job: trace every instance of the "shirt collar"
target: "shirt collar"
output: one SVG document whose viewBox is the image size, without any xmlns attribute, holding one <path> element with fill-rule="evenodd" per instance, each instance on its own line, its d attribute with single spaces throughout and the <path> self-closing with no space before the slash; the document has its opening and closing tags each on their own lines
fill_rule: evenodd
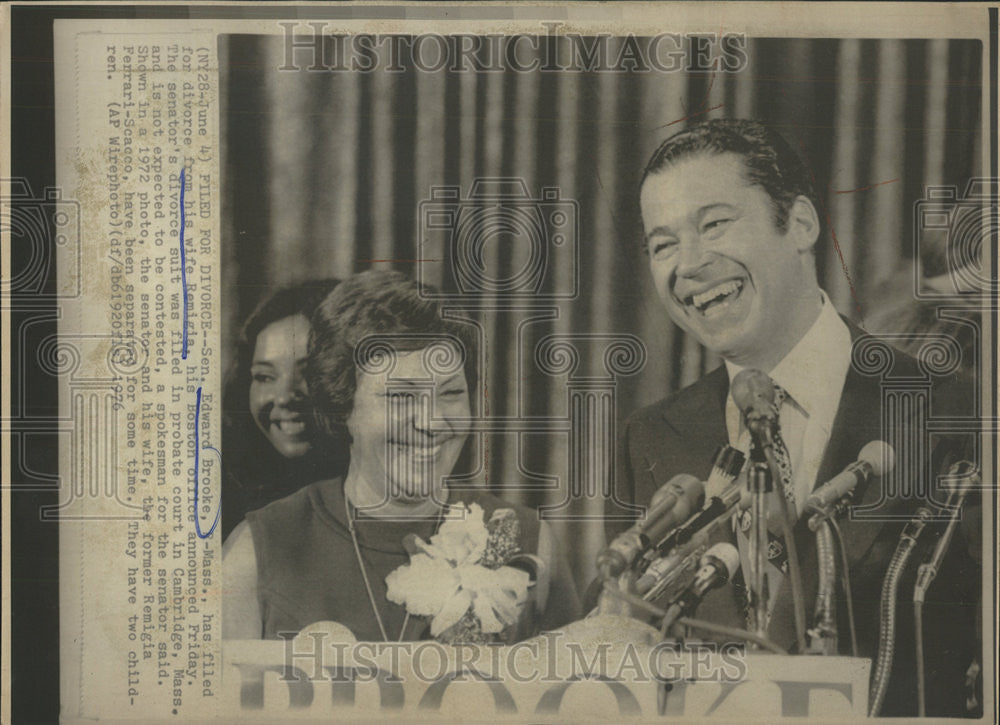
<svg viewBox="0 0 1000 725">
<path fill-rule="evenodd" d="M 822 303 L 820 314 L 806 333 L 785 357 L 769 373 L 772 380 L 781 386 L 810 419 L 815 419 L 828 429 L 832 428 L 845 378 L 850 364 L 851 342 L 849 329 L 837 313 L 825 292 L 821 291 Z M 743 368 L 725 360 L 730 381 Z"/>
</svg>

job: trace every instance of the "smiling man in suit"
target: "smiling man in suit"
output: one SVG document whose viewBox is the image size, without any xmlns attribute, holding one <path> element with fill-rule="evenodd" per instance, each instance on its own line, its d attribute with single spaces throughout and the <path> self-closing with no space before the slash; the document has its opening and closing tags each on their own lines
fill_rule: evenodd
<svg viewBox="0 0 1000 725">
<path fill-rule="evenodd" d="M 887 379 L 927 379 L 927 366 L 885 347 L 881 351 L 891 362 L 873 377 L 851 364 L 854 345 L 873 340 L 838 314 L 818 282 L 814 249 L 823 232 L 810 173 L 784 140 L 758 122 L 723 119 L 700 124 L 667 139 L 652 156 L 641 182 L 640 202 L 648 258 L 655 289 L 674 322 L 724 359 L 725 364 L 676 394 L 634 413 L 624 424 L 618 446 L 615 499 L 646 506 L 657 489 L 677 473 L 689 473 L 706 480 L 716 447 L 727 443 L 747 451 L 751 437 L 729 392 L 731 379 L 748 367 L 768 373 L 776 386 L 781 445 L 788 468 L 769 496 L 769 510 L 776 512 L 784 495 L 794 517 L 808 620 L 816 591 L 816 552 L 803 507 L 810 492 L 857 459 L 860 449 L 871 440 L 897 440 L 897 427 L 920 421 L 882 415 L 882 383 Z M 956 542 L 925 610 L 929 715 L 964 715 L 966 669 L 981 647 L 974 631 L 981 583 L 978 566 L 962 542 Z M 878 649 L 879 605 L 883 577 L 900 533 L 919 502 L 892 493 L 877 478 L 855 492 L 854 502 L 877 515 L 843 521 L 860 656 L 874 658 Z M 910 596 L 913 573 L 903 579 L 895 664 L 883 714 L 916 714 Z M 794 651 L 794 614 L 781 537 L 772 534 L 769 567 L 768 637 Z M 936 416 L 968 416 L 976 411 L 970 386 L 948 371 L 929 382 L 930 412 Z M 729 626 L 746 627 L 746 592 L 739 574 L 735 583 L 708 594 L 697 615 Z M 954 441 L 944 441 L 921 466 L 930 480 L 959 453 Z M 747 565 L 747 515 L 718 535 L 739 545 L 744 569 Z M 852 654 L 842 600 L 839 607 L 841 654 Z M 613 536 L 630 522 L 608 516 L 608 534 Z"/>
</svg>

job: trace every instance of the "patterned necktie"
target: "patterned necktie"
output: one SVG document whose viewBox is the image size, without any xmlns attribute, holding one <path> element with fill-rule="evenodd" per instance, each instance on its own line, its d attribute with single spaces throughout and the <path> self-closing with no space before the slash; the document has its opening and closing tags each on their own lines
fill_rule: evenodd
<svg viewBox="0 0 1000 725">
<path fill-rule="evenodd" d="M 794 518 L 796 514 L 793 476 L 790 455 L 778 427 L 773 440 L 773 456 L 781 480 L 772 482 L 775 486 L 779 486 L 787 501 L 790 514 Z M 768 563 L 772 599 L 776 593 L 780 575 L 787 574 L 788 564 L 784 538 L 773 525 L 768 527 L 766 556 Z M 781 407 L 790 397 L 781 385 L 774 384 L 775 395 L 774 402 L 775 411 L 780 418 Z M 744 510 L 739 519 L 739 527 L 744 537 L 749 536 L 752 518 L 750 510 Z M 748 626 L 752 626 L 750 612 L 749 592 L 745 590 L 743 604 L 747 618 Z M 740 544 L 744 547 L 748 546 L 745 537 Z M 772 512 L 772 518 L 776 512 Z"/>
<path fill-rule="evenodd" d="M 796 513 L 796 506 L 791 462 L 790 455 L 779 429 L 775 432 L 773 450 L 775 461 L 780 477 L 780 484 L 788 504 L 790 514 L 794 517 Z M 774 383 L 775 395 L 775 409 L 780 419 L 780 411 L 783 404 L 788 398 L 787 392 L 779 385 Z"/>
</svg>

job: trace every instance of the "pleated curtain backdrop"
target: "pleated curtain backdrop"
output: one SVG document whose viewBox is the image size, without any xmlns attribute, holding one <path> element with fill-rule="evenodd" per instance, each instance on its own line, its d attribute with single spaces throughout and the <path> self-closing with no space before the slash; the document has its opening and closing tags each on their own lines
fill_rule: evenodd
<svg viewBox="0 0 1000 725">
<path fill-rule="evenodd" d="M 739 73 L 453 72 L 352 73 L 278 70 L 285 60 L 281 37 L 229 36 L 222 44 L 224 175 L 224 346 L 229 354 L 238 327 L 262 296 L 277 285 L 323 275 L 338 277 L 373 267 L 398 269 L 442 285 L 446 250 L 419 245 L 418 207 L 436 185 L 458 186 L 465 195 L 476 177 L 520 177 L 533 197 L 549 186 L 579 205 L 578 263 L 579 295 L 521 330 L 516 313 L 472 314 L 485 329 L 485 410 L 491 416 L 567 416 L 567 377 L 535 375 L 531 349 L 549 333 L 635 334 L 648 352 L 643 370 L 615 381 L 617 419 L 695 380 L 721 361 L 673 326 L 653 292 L 642 250 L 637 185 L 645 161 L 664 138 L 698 119 L 754 116 L 779 131 L 798 149 L 815 176 L 826 232 L 816 253 L 821 282 L 839 311 L 863 325 L 883 281 L 913 264 L 912 210 L 927 185 L 964 184 L 980 172 L 981 46 L 976 41 L 756 39 L 747 41 L 748 67 Z M 487 434 L 475 456 L 484 462 L 479 481 L 507 498 L 534 505 L 558 503 L 566 496 L 569 448 L 566 434 Z M 575 502 L 572 512 L 584 520 L 554 522 L 580 584 L 589 578 L 603 536 L 600 499 Z M 603 346 L 585 345 L 577 375 L 601 375 Z M 487 266 L 516 270 L 516 252 L 486 245 Z M 569 264 L 553 273 L 571 275 Z"/>
</svg>

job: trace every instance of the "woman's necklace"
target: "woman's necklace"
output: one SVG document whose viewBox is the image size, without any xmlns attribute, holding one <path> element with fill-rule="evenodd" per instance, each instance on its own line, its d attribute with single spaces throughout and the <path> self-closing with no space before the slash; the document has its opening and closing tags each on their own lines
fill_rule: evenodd
<svg viewBox="0 0 1000 725">
<path fill-rule="evenodd" d="M 389 642 L 386 630 L 375 599 L 366 568 L 361 553 L 352 515 L 350 509 L 350 504 L 345 490 L 344 498 L 345 502 L 345 513 L 357 560 L 372 610 L 379 628 L 383 641 Z M 407 611 L 398 637 L 397 642 L 402 642 L 410 617 L 409 611 Z M 435 534 L 440 526 L 444 511 L 442 508 L 438 514 L 434 532 Z"/>
</svg>

